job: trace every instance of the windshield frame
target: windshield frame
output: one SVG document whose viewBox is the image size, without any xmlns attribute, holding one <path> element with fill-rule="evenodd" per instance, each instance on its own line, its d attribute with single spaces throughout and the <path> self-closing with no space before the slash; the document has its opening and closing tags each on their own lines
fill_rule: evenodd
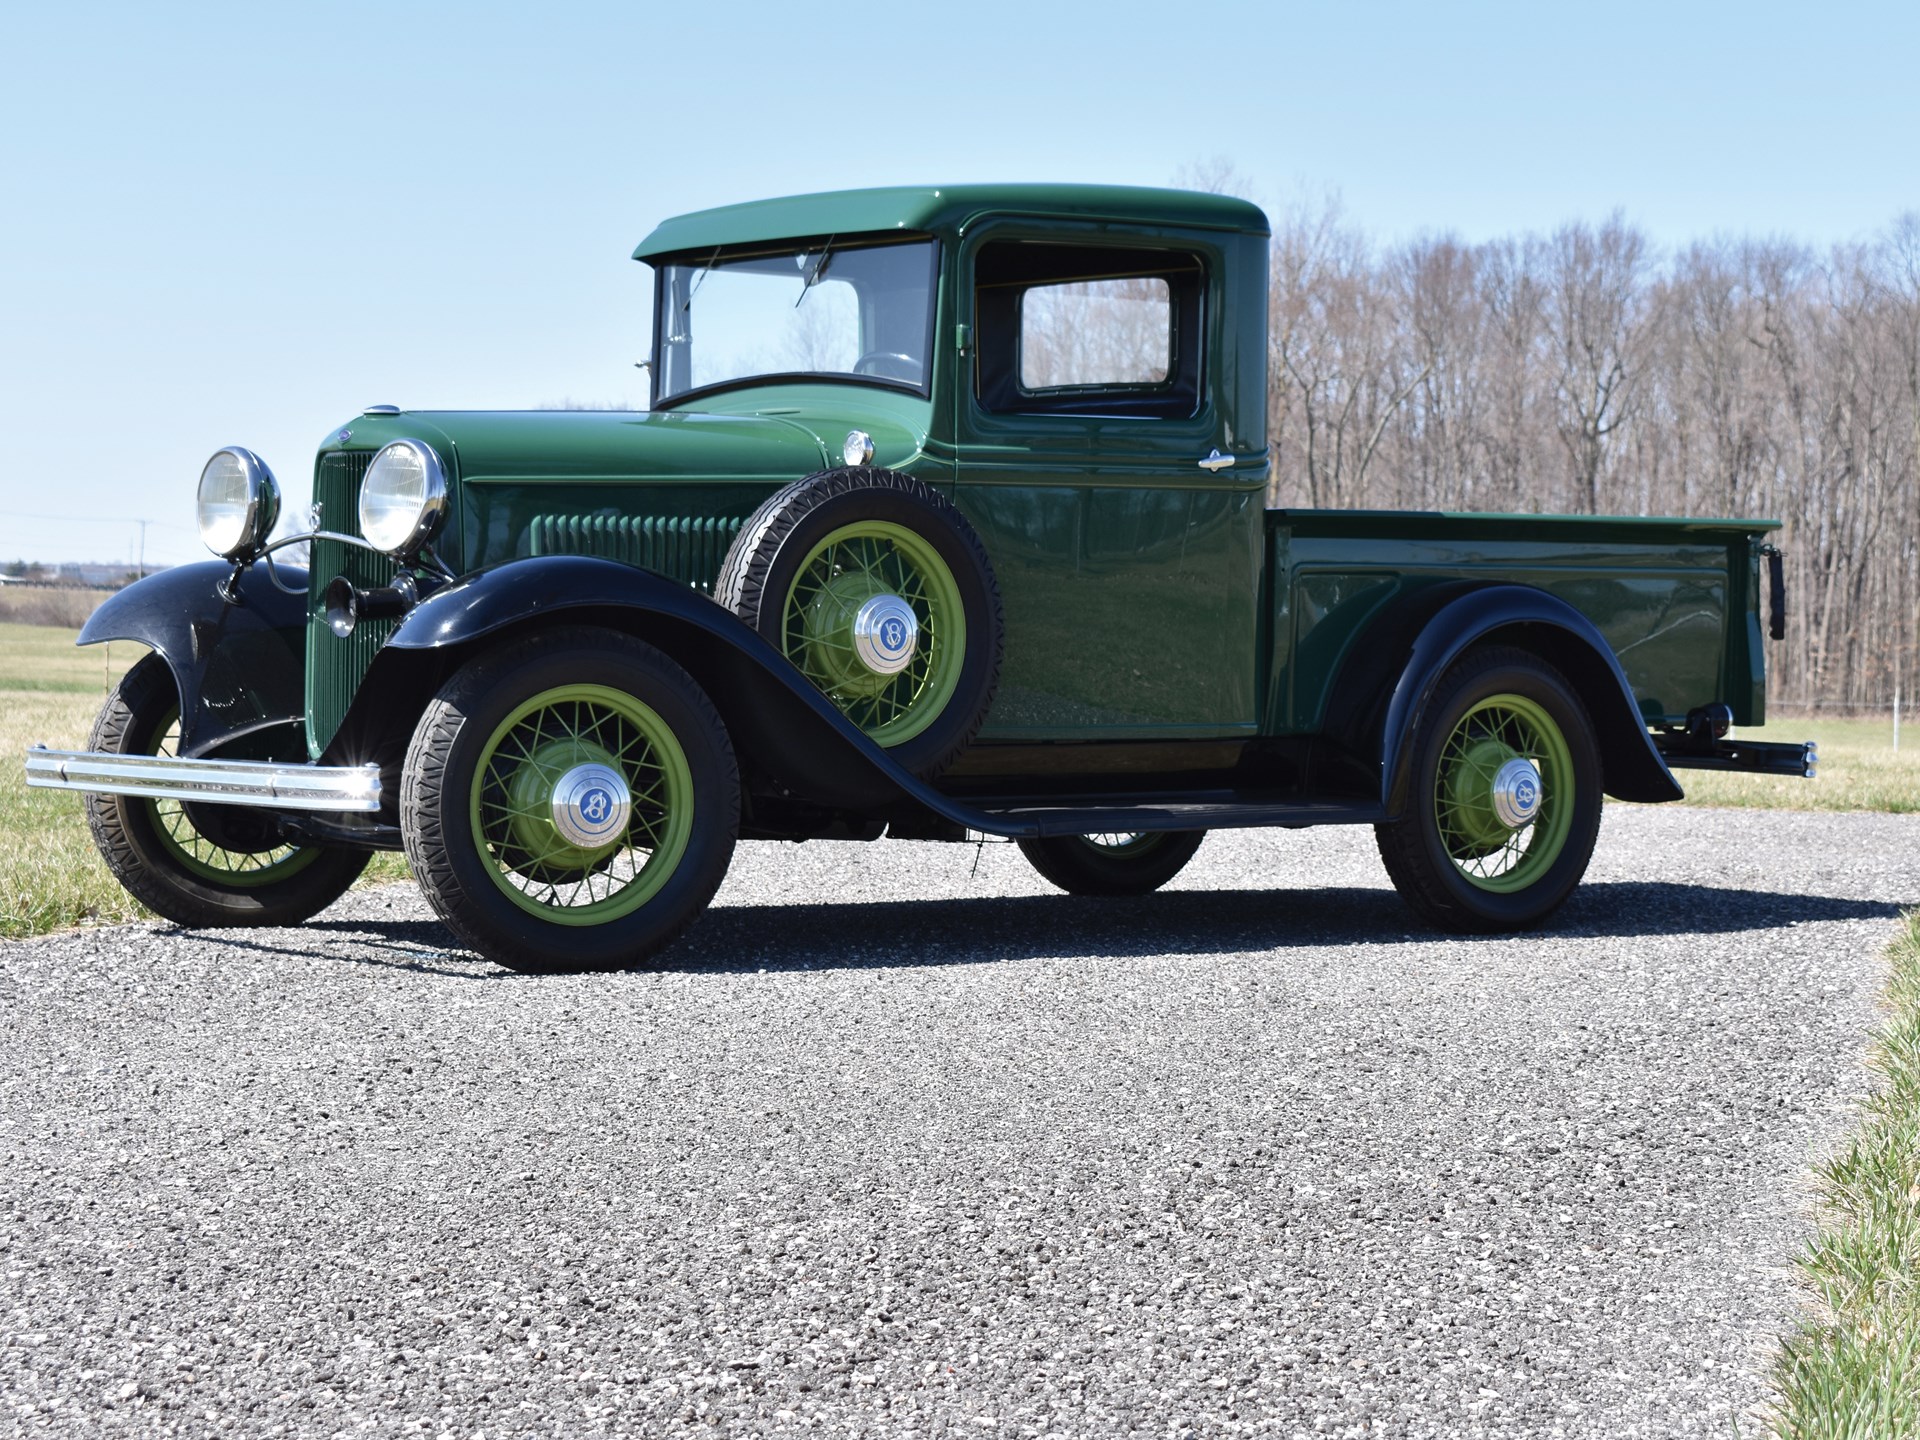
<svg viewBox="0 0 1920 1440">
<path fill-rule="evenodd" d="M 649 257 L 654 273 L 653 331 L 649 353 L 650 409 L 671 408 L 691 399 L 747 388 L 798 383 L 846 384 L 911 395 L 930 400 L 933 393 L 936 327 L 944 246 L 938 236 L 911 230 L 788 238 Z M 740 376 L 663 394 L 661 385 L 665 370 L 663 351 L 672 292 L 665 275 L 670 267 L 692 267 L 701 272 L 730 261 L 804 253 L 815 248 L 826 248 L 836 260 L 846 253 L 904 244 L 924 244 L 927 248 L 928 275 L 924 329 L 926 354 L 922 384 L 882 375 L 865 375 L 842 371 L 779 371 Z"/>
</svg>

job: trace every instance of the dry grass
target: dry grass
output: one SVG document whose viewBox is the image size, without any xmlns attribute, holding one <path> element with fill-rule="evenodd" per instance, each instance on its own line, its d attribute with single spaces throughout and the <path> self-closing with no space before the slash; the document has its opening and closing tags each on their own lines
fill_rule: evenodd
<svg viewBox="0 0 1920 1440">
<path fill-rule="evenodd" d="M 96 715 L 111 685 L 147 651 L 129 641 L 76 649 L 74 630 L 0 621 L 0 774 L 0 888 L 0 938 L 21 938 L 82 924 L 123 922 L 148 915 L 114 880 L 94 849 L 77 793 L 28 789 L 21 776 L 21 754 L 30 745 L 43 742 L 54 748 L 83 748 Z M 400 855 L 376 855 L 362 884 L 406 879 L 409 874 Z"/>
<path fill-rule="evenodd" d="M 76 631 L 113 591 L 92 589 L 9 586 L 0 586 L 0 624 L 17 624 L 58 627 L 67 631 Z"/>
</svg>

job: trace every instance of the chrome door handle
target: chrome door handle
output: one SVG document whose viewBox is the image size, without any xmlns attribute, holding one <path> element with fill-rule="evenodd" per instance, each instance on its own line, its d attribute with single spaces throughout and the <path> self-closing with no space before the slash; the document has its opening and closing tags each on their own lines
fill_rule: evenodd
<svg viewBox="0 0 1920 1440">
<path fill-rule="evenodd" d="M 1215 473 L 1223 469 L 1233 466 L 1236 462 L 1236 457 L 1231 454 L 1222 454 L 1217 448 L 1213 448 L 1207 457 L 1200 459 L 1197 463 L 1199 467 Z"/>
</svg>

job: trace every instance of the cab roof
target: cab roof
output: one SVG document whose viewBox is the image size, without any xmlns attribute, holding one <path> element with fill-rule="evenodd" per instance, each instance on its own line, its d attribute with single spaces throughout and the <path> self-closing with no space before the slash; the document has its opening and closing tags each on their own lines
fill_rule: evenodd
<svg viewBox="0 0 1920 1440">
<path fill-rule="evenodd" d="M 977 217 L 1011 214 L 1226 230 L 1267 236 L 1271 228 L 1259 207 L 1235 197 L 1159 188 L 1062 184 L 1007 184 L 940 187 L 894 187 L 819 193 L 757 201 L 694 212 L 664 221 L 635 249 L 633 259 L 644 260 L 720 247 L 832 235 L 892 231 L 939 234 L 959 234 Z"/>
</svg>

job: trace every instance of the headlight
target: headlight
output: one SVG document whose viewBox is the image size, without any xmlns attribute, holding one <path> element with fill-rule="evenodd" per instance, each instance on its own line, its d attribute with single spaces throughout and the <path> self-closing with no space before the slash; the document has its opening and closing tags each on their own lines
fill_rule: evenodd
<svg viewBox="0 0 1920 1440">
<path fill-rule="evenodd" d="M 434 449 L 417 440 L 405 439 L 390 443 L 376 454 L 366 473 L 357 506 L 361 535 L 376 548 L 397 557 L 412 553 L 432 537 L 447 512 L 447 488 L 444 468 Z"/>
<path fill-rule="evenodd" d="M 280 496 L 276 480 L 264 462 L 250 451 L 240 447 L 225 447 L 214 454 L 203 469 L 197 492 L 197 522 L 202 541 L 215 553 L 229 559 L 238 559 L 256 550 L 269 536 L 279 516 Z"/>
</svg>

